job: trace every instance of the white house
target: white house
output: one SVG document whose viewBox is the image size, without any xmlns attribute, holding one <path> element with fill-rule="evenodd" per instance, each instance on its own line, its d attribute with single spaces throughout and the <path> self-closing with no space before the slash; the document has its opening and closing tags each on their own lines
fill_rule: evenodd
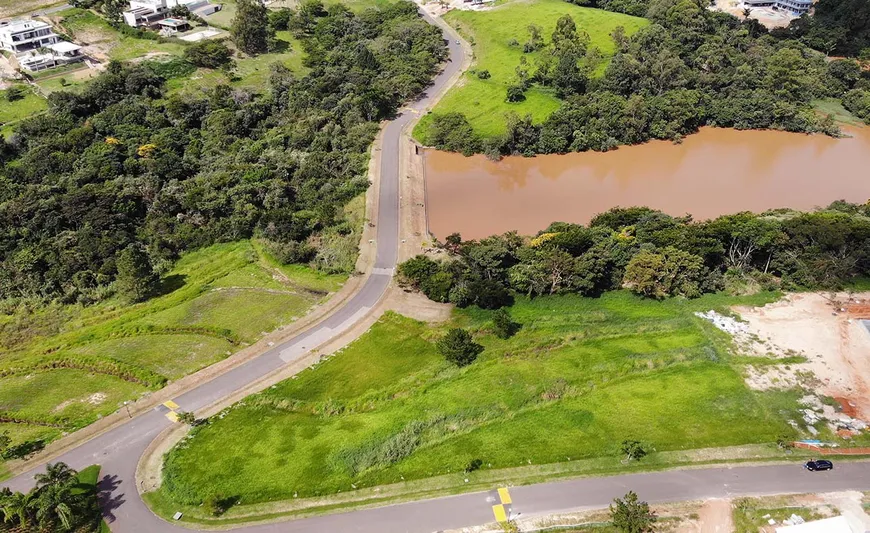
<svg viewBox="0 0 870 533">
<path fill-rule="evenodd" d="M 0 48 L 7 50 L 17 55 L 51 45 L 59 41 L 59 36 L 54 33 L 50 25 L 41 21 L 24 19 L 8 21 L 0 24 Z"/>
<path fill-rule="evenodd" d="M 53 31 L 50 25 L 42 21 L 36 20 L 23 19 L 4 22 L 0 22 L 0 48 L 11 52 L 15 55 L 15 59 L 22 68 L 29 71 L 38 71 L 73 62 L 79 61 L 83 59 L 80 46 L 63 40 Z"/>
<path fill-rule="evenodd" d="M 771 7 L 778 10 L 786 11 L 793 15 L 798 16 L 809 12 L 813 4 L 813 0 L 744 0 L 745 7 Z"/>
<path fill-rule="evenodd" d="M 122 13 L 124 20 L 131 27 L 151 26 L 168 17 L 169 10 L 178 6 L 187 7 L 191 13 L 201 16 L 209 15 L 221 9 L 221 4 L 212 4 L 207 0 L 130 0 L 130 9 Z"/>
</svg>

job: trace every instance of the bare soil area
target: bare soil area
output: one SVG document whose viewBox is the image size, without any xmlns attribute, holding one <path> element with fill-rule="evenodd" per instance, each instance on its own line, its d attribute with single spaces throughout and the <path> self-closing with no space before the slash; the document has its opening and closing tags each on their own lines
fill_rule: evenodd
<svg viewBox="0 0 870 533">
<path fill-rule="evenodd" d="M 870 334 L 859 319 L 870 317 L 869 293 L 857 294 L 842 294 L 801 293 L 788 295 L 778 302 L 758 308 L 735 308 L 749 326 L 745 333 L 735 335 L 735 339 L 745 352 L 776 357 L 805 356 L 806 362 L 753 369 L 748 379 L 751 386 L 761 389 L 787 387 L 799 384 L 836 399 L 840 402 L 846 414 L 866 421 L 870 419 Z"/>
<path fill-rule="evenodd" d="M 758 20 L 761 24 L 770 29 L 778 27 L 786 27 L 795 17 L 783 11 L 777 10 L 770 8 L 751 8 L 749 17 Z M 738 0 L 716 0 L 715 5 L 716 10 L 725 12 L 734 15 L 741 19 L 745 18 L 744 15 L 744 5 L 742 1 Z"/>
<path fill-rule="evenodd" d="M 57 5 L 62 2 L 47 0 L 0 0 L 0 18 L 4 18 L 22 15 Z"/>
<path fill-rule="evenodd" d="M 712 499 L 705 502 L 698 512 L 699 533 L 731 533 L 734 529 L 732 512 L 732 508 L 730 500 L 720 499 Z"/>
</svg>

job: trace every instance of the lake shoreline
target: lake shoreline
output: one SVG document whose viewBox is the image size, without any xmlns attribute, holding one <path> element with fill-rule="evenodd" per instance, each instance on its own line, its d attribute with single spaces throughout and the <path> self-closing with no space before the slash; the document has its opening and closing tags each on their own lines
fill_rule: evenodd
<svg viewBox="0 0 870 533">
<path fill-rule="evenodd" d="M 512 230 L 532 235 L 555 221 L 586 223 L 596 214 L 616 206 L 646 205 L 675 216 L 691 214 L 697 221 L 746 210 L 757 212 L 783 207 L 806 210 L 824 206 L 838 199 L 861 203 L 870 198 L 870 181 L 861 178 L 870 166 L 870 128 L 844 127 L 845 138 L 767 130 L 745 130 L 705 127 L 678 144 L 667 141 L 652 141 L 607 152 L 584 152 L 530 157 L 510 156 L 496 162 L 479 155 L 469 156 L 430 149 L 425 150 L 427 209 L 432 234 L 441 239 L 452 232 L 460 232 L 464 238 L 479 238 Z"/>
</svg>

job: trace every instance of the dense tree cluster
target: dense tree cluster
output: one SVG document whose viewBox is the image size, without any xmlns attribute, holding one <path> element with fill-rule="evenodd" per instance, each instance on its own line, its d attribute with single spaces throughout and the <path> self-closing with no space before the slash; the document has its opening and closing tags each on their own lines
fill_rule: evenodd
<svg viewBox="0 0 870 533">
<path fill-rule="evenodd" d="M 186 47 L 184 51 L 184 59 L 198 67 L 214 69 L 231 69 L 233 64 L 232 52 L 221 39 L 213 40 L 209 39 L 205 39 L 192 44 Z"/>
<path fill-rule="evenodd" d="M 126 66 L 115 63 L 79 93 L 57 92 L 50 95 L 50 111 L 22 122 L 8 141 L 0 145 L 0 298 L 32 298 L 90 302 L 104 296 L 121 269 L 119 262 L 126 249 L 124 289 L 134 301 L 150 292 L 152 269 L 161 274 L 183 251 L 217 242 L 258 236 L 280 244 L 289 256 L 311 259 L 328 271 L 341 270 L 353 265 L 357 245 L 340 207 L 367 188 L 368 150 L 381 120 L 392 115 L 403 100 L 421 91 L 447 52 L 440 32 L 420 18 L 412 2 L 401 2 L 355 15 L 339 4 L 319 11 L 309 20 L 294 25 L 307 52 L 308 74 L 298 78 L 281 65 L 274 65 L 268 89 L 262 94 L 219 86 L 205 95 L 165 95 L 160 70 L 150 63 Z M 127 274 L 141 273 L 145 279 L 134 282 Z M 141 263 L 143 249 L 152 267 Z"/>
<path fill-rule="evenodd" d="M 813 15 L 806 14 L 794 20 L 786 27 L 771 30 L 771 35 L 780 39 L 796 39 L 817 50 L 830 54 L 852 57 L 856 57 L 864 53 L 870 55 L 870 3 L 865 0 L 820 0 L 814 3 Z M 573 3 L 641 17 L 647 16 L 656 0 L 568 0 Z M 756 22 L 748 20 L 748 25 L 755 31 L 766 31 Z"/>
<path fill-rule="evenodd" d="M 531 296 L 570 293 L 592 296 L 624 287 L 641 295 L 658 299 L 677 295 L 692 297 L 726 288 L 734 292 L 765 288 L 835 288 L 854 276 L 870 274 L 870 205 L 856 205 L 837 201 L 825 210 L 810 212 L 775 210 L 759 214 L 745 212 L 696 223 L 689 217 L 674 217 L 644 207 L 616 208 L 596 216 L 588 226 L 557 222 L 533 238 L 521 238 L 515 232 L 464 243 L 458 235 L 451 235 L 443 246 L 450 252 L 450 259 L 439 262 L 422 255 L 402 263 L 398 270 L 400 283 L 423 291 L 431 300 L 465 306 L 474 304 L 487 309 L 509 304 L 511 291 Z"/>
<path fill-rule="evenodd" d="M 651 139 L 678 140 L 706 125 L 742 129 L 778 129 L 797 132 L 821 132 L 836 136 L 839 132 L 831 117 L 820 116 L 812 107 L 813 98 L 845 98 L 853 109 L 866 100 L 866 88 L 870 87 L 870 73 L 863 72 L 853 60 L 827 61 L 823 54 L 796 40 L 776 40 L 753 20 L 741 21 L 728 14 L 707 10 L 704 0 L 650 0 L 645 13 L 652 23 L 629 38 L 620 27 L 611 34 L 617 50 L 600 78 L 591 74 L 600 61 L 600 54 L 588 45 L 588 38 L 567 15 L 561 18 L 548 43 L 544 43 L 537 28 L 531 27 L 525 49 L 539 50 L 535 65 L 523 60 L 505 98 L 508 102 L 520 99 L 523 91 L 536 84 L 564 99 L 562 106 L 541 124 L 534 124 L 530 116 L 507 116 L 507 133 L 495 138 L 479 139 L 462 114 L 434 115 L 429 132 L 432 144 L 441 149 L 471 153 L 480 151 L 492 157 L 513 154 L 559 153 L 590 150 L 608 150 L 621 145 L 642 143 Z"/>
<path fill-rule="evenodd" d="M 29 493 L 13 492 L 6 488 L 0 490 L 0 522 L 16 527 L 22 531 L 43 532 L 72 531 L 99 531 L 101 516 L 93 486 L 78 486 L 77 472 L 63 463 L 47 464 L 45 473 L 35 475 L 36 485 Z"/>
</svg>

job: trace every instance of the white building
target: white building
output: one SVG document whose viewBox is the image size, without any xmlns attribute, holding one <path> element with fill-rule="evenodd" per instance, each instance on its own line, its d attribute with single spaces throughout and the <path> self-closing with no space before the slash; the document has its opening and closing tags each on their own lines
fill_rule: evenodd
<svg viewBox="0 0 870 533">
<path fill-rule="evenodd" d="M 63 40 L 54 32 L 49 24 L 38 20 L 23 19 L 10 21 L 0 22 L 0 48 L 13 53 L 18 64 L 24 69 L 30 71 L 36 71 L 82 60 L 81 46 Z"/>
<path fill-rule="evenodd" d="M 782 10 L 788 12 L 793 15 L 798 16 L 809 12 L 813 4 L 813 0 L 744 0 L 745 7 L 771 7 L 778 10 Z"/>
<path fill-rule="evenodd" d="M 200 16 L 206 16 L 220 10 L 221 4 L 212 4 L 207 0 L 130 0 L 130 9 L 122 13 L 124 20 L 131 27 L 151 26 L 168 17 L 168 12 L 174 7 L 180 6 L 187 7 L 190 12 Z"/>
<path fill-rule="evenodd" d="M 50 25 L 44 22 L 36 20 L 14 20 L 0 23 L 0 48 L 7 50 L 17 55 L 51 45 L 59 41 L 59 36 L 54 33 Z"/>
<path fill-rule="evenodd" d="M 858 533 L 850 525 L 848 520 L 843 516 L 833 517 L 789 526 L 777 527 L 775 533 Z M 861 533 L 864 532 L 862 527 Z"/>
</svg>

